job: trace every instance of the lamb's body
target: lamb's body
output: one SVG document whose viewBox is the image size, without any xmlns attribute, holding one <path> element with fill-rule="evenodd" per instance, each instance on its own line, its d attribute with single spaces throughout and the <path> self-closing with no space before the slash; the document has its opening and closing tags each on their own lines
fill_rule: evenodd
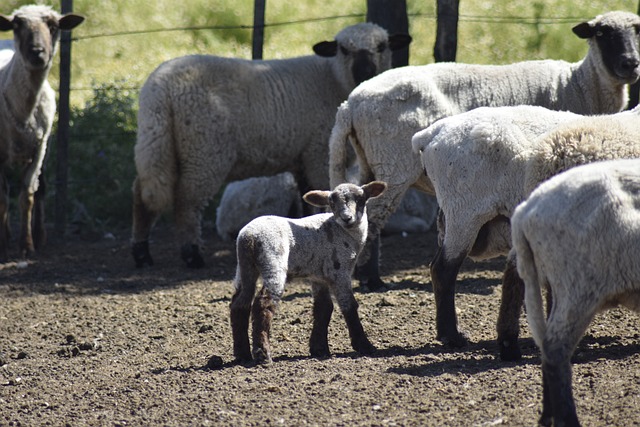
<svg viewBox="0 0 640 427">
<path fill-rule="evenodd" d="M 147 244 L 152 225 L 159 214 L 169 207 L 173 207 L 183 258 L 190 267 L 202 267 L 200 222 L 202 209 L 224 182 L 289 171 L 304 179 L 311 188 L 328 188 L 328 140 L 336 109 L 358 83 L 391 67 L 391 50 L 408 45 L 408 37 L 388 36 L 385 30 L 373 24 L 359 24 L 345 29 L 337 34 L 335 42 L 324 42 L 313 47 L 322 56 L 310 56 L 280 60 L 253 61 L 202 55 L 181 57 L 162 64 L 150 75 L 140 93 L 138 120 L 138 138 L 135 148 L 137 177 L 133 185 L 134 199 L 133 232 L 134 256 L 137 266 L 152 263 Z"/>
<path fill-rule="evenodd" d="M 314 300 L 314 324 L 310 342 L 310 351 L 312 356 L 329 356 L 327 330 L 333 308 L 332 295 L 336 300 L 347 322 L 353 348 L 362 353 L 368 353 L 374 350 L 363 329 L 357 314 L 358 304 L 354 297 L 351 285 L 351 278 L 357 257 L 363 247 L 367 234 L 367 217 L 365 208 L 367 200 L 382 193 L 385 188 L 384 183 L 374 182 L 361 187 L 351 184 L 340 185 L 333 191 L 316 191 L 305 194 L 306 201 L 320 207 L 330 205 L 332 212 L 297 219 L 269 216 L 260 217 L 247 224 L 240 232 L 237 239 L 237 255 L 238 265 L 234 283 L 236 288 L 231 305 L 231 319 L 234 343 L 234 354 L 239 361 L 249 361 L 253 358 L 249 346 L 248 329 L 250 312 L 253 325 L 253 357 L 259 362 L 271 362 L 269 339 L 270 324 L 277 305 L 283 294 L 287 279 L 295 277 L 306 277 L 311 281 Z M 254 299 L 257 279 L 261 276 L 263 283 L 262 291 Z"/>
<path fill-rule="evenodd" d="M 419 158 L 411 152 L 411 138 L 418 131 L 425 128 L 441 118 L 483 106 L 537 105 L 556 110 L 565 110 L 587 115 L 619 112 L 627 103 L 627 84 L 636 81 L 640 72 L 636 28 L 640 23 L 640 18 L 634 14 L 622 12 L 610 12 L 573 28 L 578 37 L 589 39 L 590 50 L 582 61 L 575 63 L 560 61 L 532 61 L 500 66 L 445 63 L 400 68 L 388 71 L 360 85 L 339 108 L 330 141 L 330 174 L 332 187 L 345 180 L 347 145 L 350 141 L 357 154 L 360 168 L 360 183 L 378 179 L 386 181 L 390 186 L 386 194 L 370 205 L 370 239 L 374 239 L 407 190 L 411 186 L 434 195 L 433 187 L 423 172 Z M 365 280 L 377 287 L 382 284 L 376 265 L 369 265 Z"/>
<path fill-rule="evenodd" d="M 571 388 L 571 357 L 579 341 L 597 312 L 620 304 L 640 312 L 640 264 L 637 257 L 640 251 L 640 160 L 617 160 L 578 167 L 545 182 L 523 203 L 517 208 L 512 218 L 513 244 L 517 257 L 517 269 L 526 284 L 525 299 L 529 324 L 535 341 L 542 353 L 543 387 L 543 411 L 540 421 L 541 425 L 551 425 L 552 417 L 556 425 L 579 425 Z M 550 287 L 553 302 L 547 321 L 543 312 L 541 287 Z"/>
<path fill-rule="evenodd" d="M 21 224 L 19 246 L 21 256 L 31 255 L 45 240 L 44 217 L 44 200 L 34 200 L 39 184 L 39 178 L 46 151 L 47 141 L 52 127 L 56 109 L 55 93 L 46 80 L 55 54 L 61 30 L 70 30 L 82 22 L 83 18 L 72 14 L 61 16 L 49 7 L 29 5 L 19 8 L 9 17 L 0 14 L 0 31 L 14 31 L 15 54 L 11 55 L 4 49 L 0 63 L 0 261 L 6 261 L 9 236 L 8 214 L 9 202 L 7 170 L 16 167 L 21 171 L 20 194 L 19 199 Z M 36 204 L 36 218 L 32 235 L 32 215 Z"/>
<path fill-rule="evenodd" d="M 441 209 L 444 224 L 440 224 L 443 245 L 431 264 L 431 275 L 436 293 L 438 337 L 455 345 L 463 345 L 466 339 L 458 330 L 454 304 L 454 296 L 456 276 L 463 261 L 467 256 L 479 260 L 507 254 L 512 246 L 509 219 L 518 204 L 527 197 L 539 183 L 564 170 L 583 163 L 613 158 L 640 157 L 640 143 L 635 141 L 640 133 L 640 109 L 607 116 L 586 117 L 566 112 L 556 112 L 539 107 L 521 106 L 517 107 L 483 108 L 441 120 L 425 130 L 416 134 L 413 139 L 414 150 L 422 152 L 422 160 L 434 187 Z M 514 261 L 509 258 L 503 282 L 502 302 L 498 323 L 498 341 L 502 358 L 507 360 L 518 359 L 521 354 L 517 342 L 523 293 L 522 284 L 516 273 Z"/>
</svg>

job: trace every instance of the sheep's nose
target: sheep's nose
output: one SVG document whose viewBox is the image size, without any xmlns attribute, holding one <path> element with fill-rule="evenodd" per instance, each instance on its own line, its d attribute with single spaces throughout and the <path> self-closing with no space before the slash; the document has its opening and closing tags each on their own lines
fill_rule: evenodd
<svg viewBox="0 0 640 427">
<path fill-rule="evenodd" d="M 640 65 L 640 61 L 636 58 L 627 58 L 622 60 L 621 67 L 625 70 L 633 70 L 639 66 Z"/>
</svg>

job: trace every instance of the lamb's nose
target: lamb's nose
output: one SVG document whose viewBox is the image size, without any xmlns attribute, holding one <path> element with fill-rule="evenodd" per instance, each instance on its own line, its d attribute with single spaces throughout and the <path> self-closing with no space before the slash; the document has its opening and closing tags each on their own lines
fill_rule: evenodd
<svg viewBox="0 0 640 427">
<path fill-rule="evenodd" d="M 625 58 L 627 59 L 623 59 L 621 65 L 623 69 L 628 70 L 633 70 L 638 67 L 639 64 L 640 66 L 640 61 L 636 58 Z"/>
</svg>

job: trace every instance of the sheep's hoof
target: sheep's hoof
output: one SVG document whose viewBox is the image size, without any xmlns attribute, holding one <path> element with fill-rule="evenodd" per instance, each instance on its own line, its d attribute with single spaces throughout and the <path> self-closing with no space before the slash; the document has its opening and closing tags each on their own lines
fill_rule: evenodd
<svg viewBox="0 0 640 427">
<path fill-rule="evenodd" d="M 258 349 L 253 351 L 253 358 L 257 364 L 265 366 L 273 364 L 272 363 L 272 359 L 269 353 L 263 349 Z"/>
<path fill-rule="evenodd" d="M 442 344 L 448 347 L 457 348 L 465 347 L 468 343 L 468 338 L 466 334 L 461 332 L 456 331 L 455 334 L 438 336 L 437 338 L 442 342 Z"/>
<path fill-rule="evenodd" d="M 498 341 L 500 349 L 500 359 L 503 361 L 516 361 L 521 360 L 522 356 L 521 350 L 520 350 L 517 339 L 511 340 L 505 339 Z"/>
<path fill-rule="evenodd" d="M 137 242 L 132 245 L 132 254 L 137 268 L 143 268 L 147 263 L 150 267 L 154 265 L 153 259 L 151 257 L 149 250 L 148 241 L 143 241 Z"/>
<path fill-rule="evenodd" d="M 362 355 L 370 355 L 376 352 L 377 351 L 376 347 L 367 340 L 368 341 L 363 341 L 354 346 L 355 350 Z"/>
<path fill-rule="evenodd" d="M 379 277 L 371 278 L 367 280 L 360 280 L 360 290 L 365 293 L 372 292 L 385 292 L 389 289 L 383 281 Z"/>
<path fill-rule="evenodd" d="M 181 250 L 181 257 L 185 262 L 189 268 L 200 268 L 204 267 L 204 262 L 203 258 L 200 253 L 198 245 L 193 244 L 189 245 L 184 245 Z"/>
<path fill-rule="evenodd" d="M 310 350 L 310 355 L 315 358 L 322 359 L 331 357 L 331 354 L 328 345 L 324 346 L 319 346 L 311 347 Z"/>
</svg>

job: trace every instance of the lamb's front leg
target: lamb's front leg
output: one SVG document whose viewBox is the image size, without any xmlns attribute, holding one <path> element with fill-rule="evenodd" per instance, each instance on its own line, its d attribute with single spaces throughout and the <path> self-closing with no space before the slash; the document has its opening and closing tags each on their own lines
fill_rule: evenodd
<svg viewBox="0 0 640 427">
<path fill-rule="evenodd" d="M 32 221 L 32 216 L 34 204 L 34 194 L 24 187 L 21 191 L 19 198 L 20 216 L 20 236 L 19 243 L 20 257 L 31 257 L 35 252 L 32 235 L 32 229 L 31 225 Z"/>
<path fill-rule="evenodd" d="M 312 283 L 313 305 L 313 327 L 310 339 L 310 352 L 311 356 L 321 358 L 330 356 L 330 351 L 328 343 L 328 329 L 333 310 L 333 304 L 328 287 L 324 284 Z"/>
<path fill-rule="evenodd" d="M 358 303 L 353 293 L 351 286 L 351 279 L 349 278 L 336 283 L 334 290 L 337 302 L 345 319 L 348 329 L 353 349 L 362 354 L 371 354 L 377 350 L 367 337 L 360 320 L 358 312 Z"/>
</svg>

